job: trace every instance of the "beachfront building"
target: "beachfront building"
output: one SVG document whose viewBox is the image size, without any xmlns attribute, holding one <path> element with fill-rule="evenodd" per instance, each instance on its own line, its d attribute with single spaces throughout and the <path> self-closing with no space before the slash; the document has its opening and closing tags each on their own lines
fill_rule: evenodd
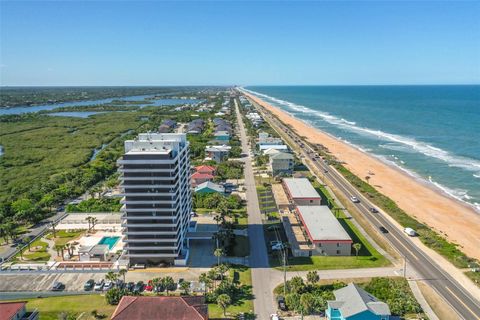
<svg viewBox="0 0 480 320">
<path fill-rule="evenodd" d="M 378 300 L 378 299 L 360 287 L 350 282 L 346 287 L 334 291 L 335 300 L 331 301 L 327 301 L 327 305 L 326 316 L 328 320 L 389 320 L 391 313 L 388 304 Z"/>
<path fill-rule="evenodd" d="M 321 205 L 321 197 L 318 193 L 313 187 L 309 180 L 305 178 L 285 178 L 282 182 L 286 193 L 292 205 L 300 206 L 317 205 L 317 206 Z"/>
<path fill-rule="evenodd" d="M 309 255 L 347 256 L 351 255 L 352 250 L 351 249 L 353 241 L 327 206 L 321 206 L 316 205 L 312 206 L 296 206 L 296 214 L 308 238 L 307 241 L 311 246 L 309 249 Z"/>
<path fill-rule="evenodd" d="M 190 174 L 189 145 L 185 134 L 176 134 L 172 133 L 162 134 L 148 134 L 141 134 L 134 140 L 125 141 L 125 152 L 122 158 L 118 160 L 121 186 L 123 192 L 122 205 L 122 223 L 125 246 L 124 251 L 131 264 L 144 264 L 155 265 L 161 263 L 181 265 L 185 263 L 188 257 L 188 251 L 185 245 L 185 238 L 192 208 L 192 196 L 190 186 Z"/>
<path fill-rule="evenodd" d="M 258 135 L 258 139 L 257 143 L 259 146 L 262 145 L 279 145 L 283 144 L 283 140 L 281 138 L 271 137 L 268 133 L 261 131 Z"/>
<path fill-rule="evenodd" d="M 283 175 L 290 175 L 293 173 L 294 163 L 294 157 L 292 154 L 284 152 L 276 152 L 276 153 L 269 155 L 269 160 L 268 169 L 272 174 L 272 176 Z"/>
<path fill-rule="evenodd" d="M 222 162 L 223 161 L 227 158 L 231 148 L 230 146 L 222 145 L 220 146 L 206 146 L 205 151 L 207 156 L 205 160 L 212 160 L 218 163 Z"/>
</svg>

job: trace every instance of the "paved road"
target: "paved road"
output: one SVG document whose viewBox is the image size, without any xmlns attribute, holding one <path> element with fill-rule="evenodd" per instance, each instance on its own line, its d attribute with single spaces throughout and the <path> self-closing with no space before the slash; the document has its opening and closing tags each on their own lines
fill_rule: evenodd
<svg viewBox="0 0 480 320">
<path fill-rule="evenodd" d="M 242 148 L 242 152 L 249 156 L 244 158 L 245 162 L 244 168 L 248 218 L 248 230 L 250 249 L 249 264 L 251 268 L 254 300 L 254 307 L 257 318 L 262 320 L 269 319 L 269 315 L 275 312 L 273 297 L 273 293 L 271 289 L 270 268 L 269 269 L 268 255 L 265 241 L 261 214 L 256 190 L 248 141 L 243 120 L 238 107 L 237 101 L 235 98 L 235 106 Z"/>
<path fill-rule="evenodd" d="M 20 239 L 27 238 L 27 237 L 34 238 L 42 233 L 51 226 L 51 222 L 54 221 L 56 222 L 65 216 L 65 212 L 58 212 L 53 216 L 49 218 L 43 220 L 29 230 L 29 232 L 22 235 L 19 240 L 15 241 L 17 242 L 10 245 L 10 246 L 0 253 L 0 263 L 7 259 L 11 256 L 15 254 L 17 249 L 18 244 L 20 241 Z"/>
<path fill-rule="evenodd" d="M 389 234 L 384 234 L 385 238 L 406 258 L 409 263 L 426 282 L 433 288 L 448 302 L 461 318 L 468 320 L 480 319 L 480 306 L 479 297 L 474 297 L 468 292 L 452 277 L 448 274 L 436 263 L 419 248 L 400 230 L 387 219 L 383 214 L 372 214 L 369 209 L 375 206 L 370 202 L 348 182 L 333 168 L 327 165 L 321 158 L 313 160 L 314 154 L 313 150 L 301 137 L 297 135 L 275 118 L 273 117 L 257 104 L 252 101 L 253 105 L 263 114 L 268 121 L 275 129 L 283 134 L 287 134 L 291 138 L 290 142 L 296 144 L 296 148 L 301 150 L 304 157 L 309 158 L 314 165 L 316 170 L 323 173 L 323 178 L 327 179 L 348 198 L 354 196 L 360 199 L 360 203 L 354 204 L 360 213 L 364 215 L 370 223 L 376 227 L 383 226 L 389 230 Z M 304 147 L 300 146 L 304 143 Z"/>
</svg>

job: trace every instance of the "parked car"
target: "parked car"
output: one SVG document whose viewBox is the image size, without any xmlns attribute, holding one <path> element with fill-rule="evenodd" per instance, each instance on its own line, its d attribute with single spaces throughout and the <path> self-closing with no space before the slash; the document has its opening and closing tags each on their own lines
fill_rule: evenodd
<svg viewBox="0 0 480 320">
<path fill-rule="evenodd" d="M 382 233 L 387 234 L 385 233 L 389 233 L 389 232 L 385 227 L 381 226 L 380 225 L 379 229 Z"/>
<path fill-rule="evenodd" d="M 360 203 L 360 201 L 357 197 L 353 196 L 351 196 L 350 199 L 353 203 Z"/>
<path fill-rule="evenodd" d="M 133 292 L 138 293 L 142 292 L 144 289 L 144 282 L 142 281 L 140 281 L 136 283 L 133 289 Z"/>
<path fill-rule="evenodd" d="M 277 251 L 275 250 L 280 250 L 284 249 L 284 244 L 282 243 L 278 243 L 280 244 L 277 244 L 271 247 L 272 250 Z"/>
<path fill-rule="evenodd" d="M 56 281 L 52 284 L 51 291 L 62 291 L 65 287 L 63 283 Z"/>
<path fill-rule="evenodd" d="M 101 280 L 96 282 L 94 288 L 95 291 L 101 291 L 103 288 L 104 284 L 104 280 L 102 278 Z"/>
<path fill-rule="evenodd" d="M 108 280 L 107 280 L 104 285 L 103 287 L 103 291 L 107 291 L 112 288 L 113 288 L 114 284 L 112 281 Z"/>
<path fill-rule="evenodd" d="M 278 308 L 283 311 L 286 311 L 287 309 L 285 301 L 285 298 L 282 296 L 278 296 L 277 298 Z"/>
<path fill-rule="evenodd" d="M 92 279 L 90 279 L 86 281 L 84 285 L 84 289 L 85 291 L 89 291 L 92 290 L 95 284 L 94 280 Z"/>
<path fill-rule="evenodd" d="M 411 228 L 408 227 L 404 229 L 404 232 L 408 235 L 412 237 L 416 236 L 417 234 L 415 230 Z"/>
<path fill-rule="evenodd" d="M 270 316 L 270 320 L 280 320 L 279 316 L 276 314 L 271 314 Z"/>
<path fill-rule="evenodd" d="M 125 288 L 125 284 L 123 280 L 118 279 L 115 284 L 116 287 L 120 289 L 121 289 Z"/>
<path fill-rule="evenodd" d="M 154 292 L 163 292 L 165 291 L 165 287 L 162 285 L 158 285 L 154 288 Z"/>
<path fill-rule="evenodd" d="M 126 289 L 131 292 L 131 290 L 132 292 L 135 286 L 135 283 L 133 282 L 128 282 L 126 285 Z"/>
<path fill-rule="evenodd" d="M 267 231 L 272 231 L 279 230 L 280 226 L 279 228 L 279 225 L 272 225 L 267 227 Z"/>
<path fill-rule="evenodd" d="M 147 284 L 145 287 L 145 291 L 152 292 L 154 290 L 154 286 L 150 284 Z"/>
<path fill-rule="evenodd" d="M 378 213 L 378 210 L 374 207 L 370 207 L 369 210 L 370 212 L 374 213 Z"/>
</svg>

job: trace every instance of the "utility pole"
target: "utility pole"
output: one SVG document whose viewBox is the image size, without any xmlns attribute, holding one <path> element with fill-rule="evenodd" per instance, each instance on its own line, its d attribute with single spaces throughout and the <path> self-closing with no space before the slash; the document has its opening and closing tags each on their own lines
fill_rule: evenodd
<svg viewBox="0 0 480 320">
<path fill-rule="evenodd" d="M 286 295 L 286 251 L 284 246 L 283 251 L 283 261 L 284 277 L 284 299 Z"/>
</svg>

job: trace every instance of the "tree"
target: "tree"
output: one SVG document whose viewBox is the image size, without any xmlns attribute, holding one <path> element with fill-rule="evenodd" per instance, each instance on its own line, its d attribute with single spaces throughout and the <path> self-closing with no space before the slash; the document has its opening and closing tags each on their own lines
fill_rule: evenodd
<svg viewBox="0 0 480 320">
<path fill-rule="evenodd" d="M 157 277 L 155 278 L 154 278 L 151 280 L 152 284 L 153 287 L 156 288 L 157 288 L 162 285 L 162 278 Z"/>
<path fill-rule="evenodd" d="M 294 276 L 288 283 L 288 286 L 291 292 L 296 293 L 301 293 L 303 290 L 305 286 L 304 282 L 302 278 L 298 276 Z"/>
<path fill-rule="evenodd" d="M 118 274 L 114 273 L 113 271 L 109 271 L 109 273 L 108 271 L 105 277 L 106 279 L 115 283 L 118 278 Z"/>
<path fill-rule="evenodd" d="M 361 249 L 362 246 L 361 243 L 355 243 L 351 246 L 355 249 L 356 253 L 357 258 L 358 256 L 358 254 Z"/>
<path fill-rule="evenodd" d="M 175 284 L 175 283 L 172 277 L 168 276 L 162 278 L 161 283 L 165 289 L 166 291 L 167 296 L 170 290 L 171 291 L 173 288 Z"/>
<path fill-rule="evenodd" d="M 106 292 L 105 297 L 108 304 L 113 305 L 117 305 L 123 296 L 127 294 L 127 292 L 125 289 L 121 289 L 117 287 L 113 287 Z"/>
<path fill-rule="evenodd" d="M 203 283 L 205 287 L 204 292 L 205 295 L 212 284 L 212 280 L 210 279 L 206 273 L 201 273 L 199 277 L 199 282 Z"/>
<path fill-rule="evenodd" d="M 87 221 L 88 225 L 88 230 L 89 232 L 91 228 L 91 224 L 93 217 L 89 216 L 88 216 L 84 219 Z"/>
<path fill-rule="evenodd" d="M 61 254 L 59 253 L 62 252 L 62 257 L 63 255 L 64 245 L 58 244 L 57 243 L 54 247 L 55 251 L 56 249 L 57 255 L 59 258 Z"/>
<path fill-rule="evenodd" d="M 226 294 L 220 294 L 217 298 L 217 303 L 219 307 L 223 309 L 223 313 L 225 317 L 226 315 L 226 311 L 227 307 L 231 304 L 231 297 Z"/>
<path fill-rule="evenodd" d="M 183 281 L 180 285 L 180 287 L 183 291 L 184 295 L 188 295 L 189 294 L 190 286 L 190 282 L 186 281 Z"/>
<path fill-rule="evenodd" d="M 91 220 L 92 225 L 92 229 L 93 231 L 96 224 L 98 221 L 99 220 L 95 217 L 94 216 Z"/>
<path fill-rule="evenodd" d="M 224 275 L 227 271 L 228 273 L 229 267 L 225 264 L 222 264 L 218 265 L 216 269 L 221 276 L 221 280 L 223 280 L 224 279 Z"/>
<path fill-rule="evenodd" d="M 220 260 L 221 258 L 224 254 L 224 250 L 220 248 L 216 248 L 214 252 L 214 256 L 217 257 L 217 265 L 220 265 Z"/>
<path fill-rule="evenodd" d="M 54 223 L 52 220 L 51 225 L 53 236 L 55 239 L 56 237 L 56 235 L 55 222 Z"/>
<path fill-rule="evenodd" d="M 317 271 L 309 271 L 307 274 L 307 282 L 313 285 L 313 284 L 317 283 L 320 279 L 320 278 Z"/>
<path fill-rule="evenodd" d="M 122 277 L 123 278 L 123 282 L 125 282 L 126 273 L 129 271 L 126 269 L 121 269 L 118 271 L 118 275 Z"/>
<path fill-rule="evenodd" d="M 305 293 L 300 296 L 299 310 L 298 310 L 301 314 L 303 320 L 303 315 L 312 313 L 315 301 L 314 296 L 310 293 Z"/>
</svg>

